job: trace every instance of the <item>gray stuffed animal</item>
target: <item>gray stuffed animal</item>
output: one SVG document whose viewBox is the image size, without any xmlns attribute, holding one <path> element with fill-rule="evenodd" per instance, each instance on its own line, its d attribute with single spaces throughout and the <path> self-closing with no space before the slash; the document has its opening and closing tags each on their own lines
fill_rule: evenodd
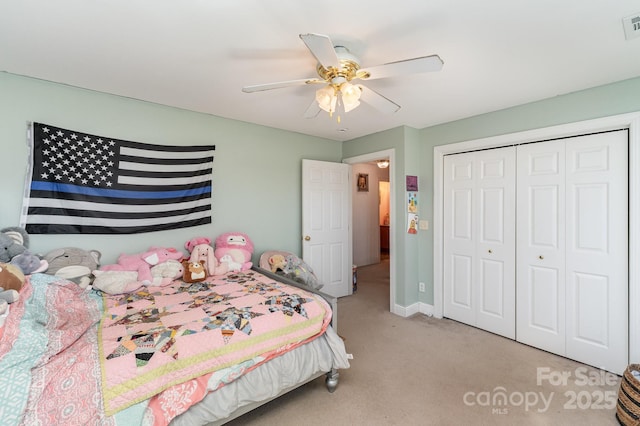
<svg viewBox="0 0 640 426">
<path fill-rule="evenodd" d="M 29 240 L 28 235 L 25 229 L 20 227 L 8 227 L 6 228 L 0 229 L 0 262 L 10 262 L 12 258 L 24 252 L 28 247 Z"/>
<path fill-rule="evenodd" d="M 319 282 L 312 268 L 301 259 L 294 255 L 288 255 L 285 259 L 285 264 L 282 270 L 284 276 L 300 283 L 305 284 L 315 289 L 321 289 L 324 285 Z"/>
<path fill-rule="evenodd" d="M 28 250 L 23 251 L 25 252 L 13 257 L 10 263 L 20 268 L 25 275 L 47 271 L 48 265 L 47 261 L 32 253 Z"/>
<path fill-rule="evenodd" d="M 96 250 L 86 250 L 74 247 L 67 247 L 65 248 L 55 249 L 45 254 L 44 260 L 47 261 L 49 266 L 46 272 L 48 274 L 67 279 L 74 282 L 84 289 L 88 287 L 93 281 L 92 271 L 97 269 L 100 261 L 101 253 Z"/>
</svg>

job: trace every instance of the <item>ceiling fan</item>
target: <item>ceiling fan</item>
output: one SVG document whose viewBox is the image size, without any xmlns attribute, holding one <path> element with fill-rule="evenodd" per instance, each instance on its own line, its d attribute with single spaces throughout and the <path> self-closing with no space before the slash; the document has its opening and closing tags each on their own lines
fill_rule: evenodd
<svg viewBox="0 0 640 426">
<path fill-rule="evenodd" d="M 299 34 L 302 40 L 318 62 L 317 69 L 318 77 L 247 86 L 242 88 L 242 92 L 249 93 L 301 85 L 316 84 L 325 85 L 316 91 L 315 99 L 303 114 L 307 118 L 313 118 L 322 110 L 327 111 L 331 117 L 337 109 L 348 112 L 359 106 L 361 100 L 384 113 L 393 113 L 400 109 L 400 106 L 377 92 L 360 84 L 354 84 L 354 80 L 373 80 L 417 73 L 439 71 L 444 63 L 438 55 L 419 57 L 385 64 L 367 68 L 361 68 L 358 58 L 351 54 L 345 46 L 335 46 L 328 36 L 319 34 Z"/>
</svg>

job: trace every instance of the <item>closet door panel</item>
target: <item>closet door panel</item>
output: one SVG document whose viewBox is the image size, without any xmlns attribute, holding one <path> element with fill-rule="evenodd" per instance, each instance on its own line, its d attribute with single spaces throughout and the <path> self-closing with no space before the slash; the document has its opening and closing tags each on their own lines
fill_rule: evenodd
<svg viewBox="0 0 640 426">
<path fill-rule="evenodd" d="M 471 256 L 453 255 L 451 268 L 452 282 L 451 297 L 450 302 L 452 306 L 462 310 L 469 311 L 473 308 L 472 301 L 472 288 L 473 270 L 472 266 L 473 260 Z M 471 313 L 469 321 L 472 321 L 473 316 Z"/>
<path fill-rule="evenodd" d="M 515 244 L 515 147 L 454 155 L 445 157 L 444 172 L 445 214 L 444 241 L 444 316 L 511 338 L 515 336 Z"/>
<path fill-rule="evenodd" d="M 575 325 L 573 329 L 574 338 L 580 341 L 584 344 L 595 345 L 602 347 L 607 347 L 609 342 L 609 328 L 611 324 L 608 309 L 603 309 L 603 303 L 607 301 L 610 290 L 610 284 L 607 276 L 581 273 L 574 273 L 570 279 L 573 299 L 568 304 L 574 306 Z"/>
<path fill-rule="evenodd" d="M 527 326 L 543 333 L 554 336 L 559 336 L 561 332 L 560 314 L 565 311 L 559 302 L 563 299 L 560 289 L 560 282 L 558 278 L 562 275 L 558 269 L 542 267 L 529 266 L 529 279 L 526 287 L 530 293 L 527 294 L 529 315 L 527 319 Z"/>
<path fill-rule="evenodd" d="M 628 359 L 628 208 L 627 131 L 617 131 L 568 139 L 566 143 L 567 163 L 567 245 L 566 268 L 567 292 L 567 357 L 619 373 L 625 370 Z"/>
<path fill-rule="evenodd" d="M 474 209 L 474 190 L 475 184 L 473 180 L 474 168 L 473 156 L 468 155 L 445 156 L 445 177 L 444 181 L 445 189 L 444 210 L 445 214 L 444 229 L 444 302 L 443 307 L 445 316 L 470 325 L 475 325 L 475 305 L 473 301 L 473 282 L 475 274 L 474 265 L 475 246 L 474 221 L 473 215 Z"/>
<path fill-rule="evenodd" d="M 508 308 L 505 304 L 504 292 L 505 290 L 505 279 L 504 274 L 505 266 L 503 262 L 487 260 L 482 260 L 480 265 L 481 269 L 480 292 L 481 298 L 479 306 L 479 313 L 482 315 L 502 318 L 505 316 L 505 312 Z"/>
<path fill-rule="evenodd" d="M 475 294 L 477 310 L 476 326 L 509 338 L 515 338 L 515 169 L 515 148 L 509 147 L 476 152 L 477 175 L 476 180 L 477 212 L 477 233 L 478 237 L 476 247 L 477 281 L 477 290 Z"/>
<path fill-rule="evenodd" d="M 549 250 L 553 253 L 559 250 L 562 239 L 559 233 L 558 227 L 560 223 L 560 194 L 562 187 L 556 183 L 551 185 L 532 185 L 527 188 L 528 192 L 527 203 L 530 207 L 530 211 L 528 211 L 528 240 L 531 247 L 541 251 Z"/>
<path fill-rule="evenodd" d="M 516 266 L 517 272 L 516 321 L 517 325 L 516 340 L 552 352 L 562 354 L 565 350 L 565 297 L 564 248 L 565 244 L 564 231 L 565 226 L 564 191 L 564 161 L 565 155 L 563 142 L 550 141 L 519 146 L 517 153 L 517 215 L 518 219 L 517 232 L 518 250 Z"/>
</svg>

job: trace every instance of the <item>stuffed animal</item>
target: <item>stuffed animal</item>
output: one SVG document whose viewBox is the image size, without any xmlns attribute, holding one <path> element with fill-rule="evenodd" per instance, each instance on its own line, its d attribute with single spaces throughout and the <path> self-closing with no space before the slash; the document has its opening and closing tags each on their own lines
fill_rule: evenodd
<svg viewBox="0 0 640 426">
<path fill-rule="evenodd" d="M 19 293 L 15 290 L 4 290 L 0 286 L 0 315 L 4 314 L 9 308 L 9 304 L 13 303 L 19 299 Z"/>
<path fill-rule="evenodd" d="M 13 303 L 19 299 L 19 295 L 18 291 L 14 290 L 5 290 L 0 286 L 0 316 L 7 312 L 9 308 L 9 304 Z M 0 321 L 0 326 L 1 326 L 3 321 Z M 0 334 L 1 337 L 1 331 Z"/>
<path fill-rule="evenodd" d="M 24 252 L 28 248 L 29 238 L 25 229 L 20 227 L 8 227 L 0 230 L 0 262 L 10 262 L 12 258 Z"/>
<path fill-rule="evenodd" d="M 215 257 L 222 263 L 227 262 L 230 271 L 242 271 L 250 269 L 252 266 L 251 257 L 253 253 L 254 247 L 252 242 L 248 235 L 240 232 L 232 232 L 222 234 L 215 239 Z"/>
<path fill-rule="evenodd" d="M 271 271 L 275 273 L 278 269 L 283 270 L 286 265 L 286 263 L 285 256 L 281 254 L 275 254 L 271 256 L 270 256 L 268 260 L 269 265 L 271 269 Z"/>
<path fill-rule="evenodd" d="M 66 247 L 52 250 L 44 255 L 44 259 L 48 264 L 47 274 L 66 279 L 74 282 L 84 289 L 88 288 L 93 280 L 92 271 L 98 268 L 101 256 L 100 252 L 96 250 L 86 250 L 75 247 Z"/>
<path fill-rule="evenodd" d="M 176 279 L 183 277 L 185 268 L 181 262 L 176 260 L 171 259 L 154 266 L 150 268 L 153 278 L 152 286 L 164 286 L 169 284 Z"/>
<path fill-rule="evenodd" d="M 19 292 L 24 284 L 25 280 L 25 276 L 19 268 L 14 265 L 7 263 L 0 263 L 0 315 L 4 314 L 7 310 L 9 304 L 19 300 Z"/>
<path fill-rule="evenodd" d="M 133 292 L 144 286 L 137 278 L 138 274 L 137 271 L 113 271 L 95 270 L 92 272 L 95 278 L 92 283 L 92 288 L 102 291 L 105 293 L 113 295 L 129 293 Z"/>
<path fill-rule="evenodd" d="M 145 285 L 151 285 L 152 281 L 151 267 L 168 260 L 181 260 L 184 254 L 173 248 L 150 247 L 148 251 L 140 254 L 121 254 L 117 260 L 117 264 L 105 265 L 100 268 L 100 270 L 107 271 L 135 271 L 139 274 L 137 280 L 142 282 Z"/>
<path fill-rule="evenodd" d="M 4 263 L 0 262 L 0 285 L 5 291 L 10 290 L 15 290 L 19 292 L 22 288 L 24 284 L 25 280 L 25 276 L 19 268 L 15 266 L 8 263 Z"/>
<path fill-rule="evenodd" d="M 25 250 L 24 252 L 12 258 L 10 263 L 20 268 L 25 275 L 29 275 L 33 273 L 37 273 L 46 271 L 49 265 L 47 261 L 30 252 L 29 250 Z"/>
<path fill-rule="evenodd" d="M 191 263 L 203 261 L 204 263 L 205 269 L 208 276 L 221 275 L 225 274 L 229 269 L 227 263 L 220 263 L 215 256 L 214 249 L 210 244 L 211 240 L 205 237 L 197 237 L 185 243 L 185 247 L 191 254 L 188 260 Z"/>
<path fill-rule="evenodd" d="M 95 278 L 91 287 L 112 295 L 131 293 L 141 288 L 145 285 L 138 279 L 138 271 L 123 271 L 113 270 L 109 271 L 101 270 L 94 270 L 93 274 Z M 183 276 L 184 269 L 182 263 L 172 259 L 151 267 L 152 281 L 149 286 L 165 286 L 169 284 L 174 280 Z"/>
<path fill-rule="evenodd" d="M 309 286 L 318 290 L 324 286 L 318 280 L 312 268 L 301 259 L 294 255 L 290 255 L 285 257 L 286 264 L 282 271 L 283 271 L 283 275 L 293 280 Z"/>
<path fill-rule="evenodd" d="M 199 261 L 195 261 L 183 260 L 184 271 L 183 276 L 183 281 L 187 283 L 191 283 L 203 281 L 207 278 L 207 272 L 205 268 L 205 262 L 201 260 Z"/>
</svg>

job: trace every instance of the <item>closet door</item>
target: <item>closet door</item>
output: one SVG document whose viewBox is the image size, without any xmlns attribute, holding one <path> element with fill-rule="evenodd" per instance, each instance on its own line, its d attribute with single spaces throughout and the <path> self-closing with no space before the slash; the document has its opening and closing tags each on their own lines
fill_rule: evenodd
<svg viewBox="0 0 640 426">
<path fill-rule="evenodd" d="M 518 218 L 517 295 L 517 341 L 618 373 L 623 372 L 628 360 L 628 246 L 627 131 L 618 131 L 519 146 L 517 153 L 518 159 L 517 214 Z"/>
<path fill-rule="evenodd" d="M 519 146 L 517 152 L 517 239 L 518 243 L 517 266 L 517 341 L 558 354 L 563 354 L 565 349 L 565 231 L 565 145 L 563 141 L 552 141 L 528 144 Z"/>
<path fill-rule="evenodd" d="M 620 374 L 624 371 L 628 362 L 628 177 L 627 130 L 592 135 L 566 140 L 566 245 L 567 327 L 566 356 Z"/>
<path fill-rule="evenodd" d="M 509 147 L 476 152 L 445 156 L 444 203 L 445 214 L 444 245 L 444 316 L 511 338 L 515 338 L 515 215 L 515 148 Z"/>
</svg>

